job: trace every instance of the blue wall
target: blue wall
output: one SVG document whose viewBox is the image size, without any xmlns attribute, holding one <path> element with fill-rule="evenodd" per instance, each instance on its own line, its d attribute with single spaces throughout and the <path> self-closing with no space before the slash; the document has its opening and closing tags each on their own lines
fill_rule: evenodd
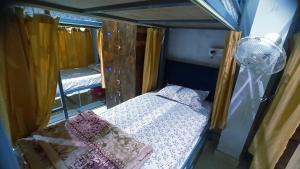
<svg viewBox="0 0 300 169">
<path fill-rule="evenodd" d="M 170 29 L 169 34 L 168 44 L 167 51 L 167 59 L 172 60 L 200 65 L 204 65 L 206 66 L 218 68 L 222 55 L 211 57 L 209 54 L 209 48 L 224 48 L 225 39 L 227 35 L 228 30 L 220 30 L 198 29 Z"/>
</svg>

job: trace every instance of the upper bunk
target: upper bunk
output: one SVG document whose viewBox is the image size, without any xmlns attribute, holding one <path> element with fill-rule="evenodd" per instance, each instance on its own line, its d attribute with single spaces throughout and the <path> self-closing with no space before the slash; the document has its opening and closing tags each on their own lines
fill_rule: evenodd
<svg viewBox="0 0 300 169">
<path fill-rule="evenodd" d="M 53 10 L 80 15 L 104 19 L 108 19 L 119 20 L 134 23 L 140 25 L 173 28 L 187 28 L 210 29 L 226 29 L 237 30 L 239 17 L 243 1 L 237 0 L 223 0 L 219 1 L 211 0 L 139 0 L 104 0 L 100 1 L 96 0 L 76 1 L 68 0 L 35 0 L 31 1 L 27 0 L 19 0 L 16 4 L 38 7 L 45 9 Z"/>
</svg>

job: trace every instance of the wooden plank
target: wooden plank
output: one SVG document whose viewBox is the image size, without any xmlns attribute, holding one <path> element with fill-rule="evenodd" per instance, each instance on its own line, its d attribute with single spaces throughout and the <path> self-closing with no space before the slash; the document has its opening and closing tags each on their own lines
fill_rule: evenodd
<svg viewBox="0 0 300 169">
<path fill-rule="evenodd" d="M 135 50 L 136 42 L 137 26 L 130 24 L 121 22 L 109 21 L 104 21 L 103 26 L 103 57 L 105 73 L 106 93 L 106 103 L 108 108 L 112 107 L 116 105 L 129 99 L 134 97 L 136 93 L 136 69 L 135 65 L 136 59 L 136 48 Z"/>
</svg>

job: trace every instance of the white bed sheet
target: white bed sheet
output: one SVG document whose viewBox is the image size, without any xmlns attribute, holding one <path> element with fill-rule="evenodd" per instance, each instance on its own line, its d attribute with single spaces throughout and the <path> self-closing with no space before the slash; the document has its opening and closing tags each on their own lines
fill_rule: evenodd
<svg viewBox="0 0 300 169">
<path fill-rule="evenodd" d="M 101 83 L 101 73 L 87 67 L 81 67 L 83 68 L 78 68 L 62 70 L 60 72 L 62 81 L 62 85 L 65 92 L 67 92 L 78 89 L 79 88 L 87 88 L 90 86 L 100 85 Z M 57 86 L 56 95 L 58 96 L 59 94 L 59 90 Z"/>
<path fill-rule="evenodd" d="M 146 144 L 150 144 L 154 150 L 149 160 L 144 164 L 143 169 L 180 169 L 191 153 L 197 142 L 200 138 L 201 133 L 207 124 L 209 119 L 210 108 L 209 109 L 203 109 L 203 112 L 196 112 L 187 106 L 155 95 L 155 93 L 147 93 L 132 99 L 112 108 L 98 115 L 111 123 L 117 126 L 135 138 Z"/>
</svg>

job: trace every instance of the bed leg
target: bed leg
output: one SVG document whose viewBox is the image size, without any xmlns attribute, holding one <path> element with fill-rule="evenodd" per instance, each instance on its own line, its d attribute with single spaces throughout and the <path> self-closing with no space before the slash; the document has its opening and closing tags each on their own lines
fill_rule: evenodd
<svg viewBox="0 0 300 169">
<path fill-rule="evenodd" d="M 81 98 L 80 91 L 78 91 L 78 95 L 79 103 L 79 108 L 83 107 L 82 106 Z"/>
<path fill-rule="evenodd" d="M 62 104 L 63 110 L 65 117 L 65 119 L 68 119 L 68 113 L 66 104 L 65 100 L 65 96 L 63 88 L 62 83 L 60 72 L 59 71 L 58 79 L 58 83 L 60 95 L 61 102 Z"/>
</svg>

